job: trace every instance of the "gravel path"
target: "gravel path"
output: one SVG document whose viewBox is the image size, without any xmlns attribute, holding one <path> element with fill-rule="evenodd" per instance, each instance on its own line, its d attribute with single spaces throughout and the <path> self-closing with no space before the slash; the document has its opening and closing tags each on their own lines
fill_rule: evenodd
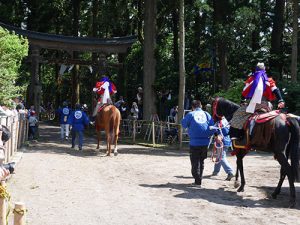
<svg viewBox="0 0 300 225">
<path fill-rule="evenodd" d="M 59 143 L 59 128 L 54 126 L 42 125 L 40 129 L 41 138 L 39 142 L 31 145 L 24 153 L 22 159 L 17 166 L 16 173 L 7 184 L 13 201 L 23 200 L 26 204 L 28 209 L 27 221 L 29 225 L 91 225 L 108 224 L 112 225 L 135 224 L 157 225 L 162 224 L 178 225 L 195 224 L 228 224 L 232 225 L 267 224 L 300 224 L 300 187 L 297 183 L 298 205 L 296 209 L 287 209 L 289 196 L 288 183 L 284 182 L 282 193 L 277 200 L 269 199 L 268 196 L 276 185 L 279 177 L 279 165 L 270 154 L 252 152 L 245 159 L 246 188 L 244 193 L 236 193 L 232 182 L 224 181 L 226 175 L 223 171 L 218 177 L 207 176 L 212 173 L 213 164 L 208 158 L 206 162 L 202 189 L 190 186 L 193 181 L 190 174 L 190 162 L 186 151 L 162 150 L 130 145 L 119 145 L 119 156 L 105 157 L 103 147 L 101 152 L 95 150 L 96 142 L 91 138 L 85 140 L 84 151 L 72 150 L 69 143 Z M 229 156 L 229 160 L 235 168 L 235 158 Z"/>
</svg>

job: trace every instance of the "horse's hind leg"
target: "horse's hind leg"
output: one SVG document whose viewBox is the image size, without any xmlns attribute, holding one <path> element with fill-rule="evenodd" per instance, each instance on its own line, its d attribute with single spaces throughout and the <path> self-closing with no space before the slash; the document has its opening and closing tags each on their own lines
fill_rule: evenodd
<svg viewBox="0 0 300 225">
<path fill-rule="evenodd" d="M 107 138 L 107 153 L 106 151 L 107 156 L 110 156 L 111 152 L 111 135 L 108 131 L 106 136 Z"/>
<path fill-rule="evenodd" d="M 244 187 L 246 183 L 245 184 L 245 180 L 243 168 L 243 158 L 246 154 L 247 152 L 243 150 L 240 150 L 237 154 L 237 170 L 241 171 L 240 172 L 241 180 L 241 184 L 237 191 L 238 192 L 242 192 L 244 191 Z"/>
<path fill-rule="evenodd" d="M 118 138 L 118 134 L 114 134 L 114 155 L 117 156 L 118 154 L 118 149 L 117 144 Z"/>
<path fill-rule="evenodd" d="M 290 203 L 289 207 L 292 208 L 294 208 L 296 204 L 296 195 L 294 183 L 294 177 L 292 171 L 292 169 L 288 162 L 287 158 L 281 153 L 277 154 L 276 153 L 276 157 L 283 170 L 283 174 L 284 173 L 287 175 L 289 183 L 290 189 L 290 198 L 289 203 Z"/>
<path fill-rule="evenodd" d="M 100 139 L 101 135 L 100 131 L 97 131 L 97 145 L 96 149 L 99 149 L 100 147 Z"/>
<path fill-rule="evenodd" d="M 273 199 L 276 199 L 278 194 L 280 194 L 281 188 L 284 180 L 286 176 L 286 174 L 284 172 L 282 167 L 281 166 L 280 173 L 280 178 L 277 186 L 273 193 L 271 195 Z"/>
</svg>

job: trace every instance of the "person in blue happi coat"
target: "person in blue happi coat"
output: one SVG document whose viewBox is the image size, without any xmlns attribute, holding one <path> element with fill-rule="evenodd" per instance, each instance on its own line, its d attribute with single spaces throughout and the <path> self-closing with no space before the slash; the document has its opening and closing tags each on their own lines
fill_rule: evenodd
<svg viewBox="0 0 300 225">
<path fill-rule="evenodd" d="M 76 104 L 75 107 L 75 109 L 71 114 L 68 120 L 68 125 L 69 123 L 72 127 L 71 131 L 72 137 L 72 147 L 70 148 L 75 148 L 75 143 L 76 137 L 78 134 L 79 140 L 79 145 L 78 143 L 79 150 L 82 150 L 83 142 L 83 133 L 85 126 L 89 124 L 89 119 L 85 112 L 83 112 L 80 104 Z"/>
<path fill-rule="evenodd" d="M 63 103 L 63 107 L 58 109 L 57 112 L 59 116 L 61 132 L 61 141 L 65 140 L 64 139 L 68 140 L 69 136 L 69 128 L 68 119 L 71 113 L 71 109 L 68 106 L 68 104 L 65 100 Z"/>
<path fill-rule="evenodd" d="M 211 116 L 208 112 L 202 110 L 202 106 L 200 100 L 193 100 L 192 103 L 192 112 L 190 112 L 182 119 L 181 123 L 183 128 L 187 128 L 190 139 L 190 153 L 191 169 L 192 175 L 195 180 L 194 185 L 201 187 L 203 171 L 204 169 L 204 161 L 207 157 L 207 146 L 210 140 L 210 137 L 214 132 L 209 129 L 209 127 L 214 125 L 214 122 Z"/>
</svg>

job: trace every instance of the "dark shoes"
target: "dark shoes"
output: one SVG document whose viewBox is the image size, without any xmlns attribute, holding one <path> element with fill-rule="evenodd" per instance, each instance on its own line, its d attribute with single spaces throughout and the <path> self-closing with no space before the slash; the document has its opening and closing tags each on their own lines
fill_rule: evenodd
<svg viewBox="0 0 300 225">
<path fill-rule="evenodd" d="M 233 174 L 228 174 L 227 178 L 224 180 L 229 181 L 235 176 Z"/>
</svg>

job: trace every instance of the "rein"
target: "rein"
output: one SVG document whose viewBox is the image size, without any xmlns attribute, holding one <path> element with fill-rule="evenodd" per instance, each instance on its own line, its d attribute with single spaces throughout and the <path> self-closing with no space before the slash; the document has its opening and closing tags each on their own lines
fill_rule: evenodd
<svg viewBox="0 0 300 225">
<path fill-rule="evenodd" d="M 213 103 L 213 118 L 216 120 L 221 120 L 222 118 L 222 116 L 218 115 L 217 110 L 219 100 L 218 96 Z"/>
<path fill-rule="evenodd" d="M 219 143 L 218 143 L 215 141 L 211 156 L 212 162 L 214 162 L 216 164 L 220 163 L 222 159 L 223 147 L 224 147 L 222 141 Z"/>
</svg>

